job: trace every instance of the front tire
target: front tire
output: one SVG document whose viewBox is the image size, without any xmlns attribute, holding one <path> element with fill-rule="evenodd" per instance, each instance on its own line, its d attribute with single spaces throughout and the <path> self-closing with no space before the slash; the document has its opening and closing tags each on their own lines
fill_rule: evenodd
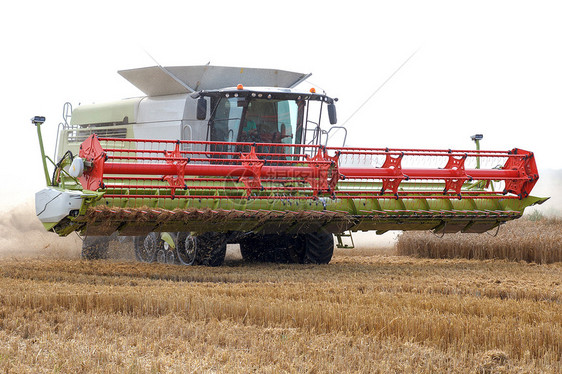
<svg viewBox="0 0 562 374">
<path fill-rule="evenodd" d="M 226 240 L 226 236 L 220 233 L 212 232 L 208 232 L 196 237 L 197 249 L 197 263 L 206 266 L 210 266 L 214 267 L 222 265 L 225 259 L 227 243 Z"/>
<path fill-rule="evenodd" d="M 304 247 L 305 245 L 303 263 L 314 264 L 328 264 L 333 256 L 334 246 L 334 240 L 332 234 L 327 232 L 316 232 L 312 233 L 304 234 Z"/>
<path fill-rule="evenodd" d="M 103 236 L 88 236 L 84 238 L 82 245 L 81 258 L 87 260 L 104 259 L 108 259 L 109 237 Z"/>
<path fill-rule="evenodd" d="M 248 262 L 273 262 L 273 248 L 271 248 L 271 243 L 266 239 L 264 235 L 249 234 L 239 241 L 240 249 L 241 254 L 244 260 Z"/>
<path fill-rule="evenodd" d="M 290 235 L 268 234 L 264 235 L 250 234 L 240 241 L 240 250 L 244 260 L 251 262 L 297 263 L 302 263 L 304 258 L 304 248 L 303 237 L 296 235 Z"/>
</svg>

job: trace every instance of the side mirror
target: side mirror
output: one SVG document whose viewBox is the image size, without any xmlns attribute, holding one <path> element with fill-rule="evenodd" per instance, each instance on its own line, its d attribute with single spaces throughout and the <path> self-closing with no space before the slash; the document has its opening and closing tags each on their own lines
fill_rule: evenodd
<svg viewBox="0 0 562 374">
<path fill-rule="evenodd" d="M 196 116 L 197 120 L 205 120 L 207 116 L 207 101 L 204 97 L 200 97 L 199 99 L 198 97 L 197 103 Z"/>
<path fill-rule="evenodd" d="M 337 123 L 337 116 L 336 107 L 334 103 L 331 103 L 327 105 L 327 107 L 329 119 L 330 124 L 333 125 Z"/>
</svg>

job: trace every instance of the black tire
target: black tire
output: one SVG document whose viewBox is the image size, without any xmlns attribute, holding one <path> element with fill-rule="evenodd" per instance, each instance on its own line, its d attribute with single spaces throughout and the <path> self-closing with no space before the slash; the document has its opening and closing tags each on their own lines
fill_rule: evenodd
<svg viewBox="0 0 562 374">
<path fill-rule="evenodd" d="M 239 243 L 241 255 L 243 259 L 244 260 L 248 262 L 258 262 L 258 253 L 255 249 L 251 241 L 247 239 L 242 239 Z"/>
<path fill-rule="evenodd" d="M 150 263 L 155 261 L 158 252 L 163 249 L 163 243 L 158 234 L 153 232 L 152 232 L 145 236 L 138 236 L 134 238 L 134 245 L 135 257 L 139 262 L 143 262 Z"/>
<path fill-rule="evenodd" d="M 110 241 L 109 237 L 105 236 L 88 236 L 84 238 L 82 245 L 81 258 L 87 260 L 104 259 L 108 259 L 109 240 Z"/>
<path fill-rule="evenodd" d="M 328 264 L 333 256 L 334 246 L 334 240 L 332 234 L 327 232 L 317 232 L 313 233 L 304 234 L 304 248 L 305 246 L 303 263 L 316 264 Z"/>
<path fill-rule="evenodd" d="M 180 232 L 177 236 L 176 252 L 179 262 L 183 265 L 189 266 L 193 265 L 197 265 L 197 238 L 193 236 L 187 232 Z"/>
<path fill-rule="evenodd" d="M 159 249 L 156 253 L 156 262 L 164 264 L 167 263 L 167 258 L 166 251 L 162 248 L 163 249 Z"/>
<path fill-rule="evenodd" d="M 273 262 L 272 250 L 265 241 L 263 235 L 249 234 L 239 241 L 240 249 L 241 254 L 244 260 L 250 262 Z"/>
<path fill-rule="evenodd" d="M 243 259 L 250 262 L 264 262 L 287 263 L 302 263 L 304 258 L 304 244 L 302 236 L 270 234 L 263 235 L 251 234 L 240 240 L 240 249 Z"/>
<path fill-rule="evenodd" d="M 176 262 L 176 254 L 174 250 L 169 249 L 169 250 L 166 251 L 166 263 L 169 264 L 175 264 Z"/>
<path fill-rule="evenodd" d="M 304 263 L 305 255 L 305 251 L 304 238 L 301 236 L 291 236 L 286 239 L 286 245 L 283 252 L 289 263 L 300 263 L 300 264 Z"/>
<path fill-rule="evenodd" d="M 196 236 L 197 251 L 196 262 L 201 265 L 214 267 L 222 265 L 225 258 L 227 242 L 224 234 L 213 232 L 209 232 Z"/>
</svg>

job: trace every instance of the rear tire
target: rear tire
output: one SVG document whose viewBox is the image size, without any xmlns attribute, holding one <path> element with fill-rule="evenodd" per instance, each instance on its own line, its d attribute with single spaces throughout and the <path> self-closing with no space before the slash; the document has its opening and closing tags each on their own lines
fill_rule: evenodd
<svg viewBox="0 0 562 374">
<path fill-rule="evenodd" d="M 176 255 L 173 250 L 169 249 L 166 252 L 166 263 L 169 264 L 175 264 L 176 262 Z"/>
<path fill-rule="evenodd" d="M 152 232 L 145 236 L 139 236 L 134 238 L 134 243 L 135 257 L 139 262 L 143 262 L 150 263 L 155 261 L 158 252 L 163 249 L 163 243 L 158 234 L 154 232 Z"/>
<path fill-rule="evenodd" d="M 156 262 L 164 264 L 167 263 L 167 259 L 166 252 L 164 249 L 159 249 L 156 254 Z"/>
</svg>

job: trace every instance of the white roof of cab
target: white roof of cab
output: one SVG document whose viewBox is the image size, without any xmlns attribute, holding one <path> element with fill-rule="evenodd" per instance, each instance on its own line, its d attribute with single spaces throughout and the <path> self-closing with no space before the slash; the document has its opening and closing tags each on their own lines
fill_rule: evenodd
<svg viewBox="0 0 562 374">
<path fill-rule="evenodd" d="M 117 72 L 148 96 L 157 96 L 187 93 L 203 90 L 216 90 L 241 84 L 245 86 L 252 86 L 292 88 L 308 78 L 312 74 L 306 74 L 274 69 L 247 68 L 237 67 L 229 67 L 206 65 L 199 66 L 174 66 L 168 67 L 156 66 L 124 70 Z"/>
</svg>

